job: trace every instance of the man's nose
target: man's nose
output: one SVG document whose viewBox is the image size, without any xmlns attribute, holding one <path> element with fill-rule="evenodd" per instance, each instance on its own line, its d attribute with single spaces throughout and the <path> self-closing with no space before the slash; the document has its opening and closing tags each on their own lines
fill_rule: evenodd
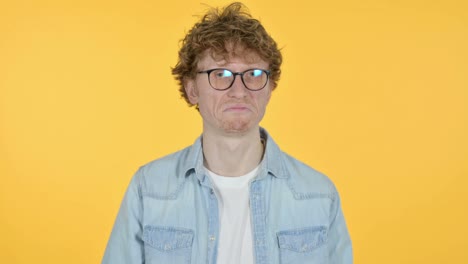
<svg viewBox="0 0 468 264">
<path fill-rule="evenodd" d="M 242 76 L 240 74 L 236 74 L 234 77 L 234 81 L 231 87 L 229 88 L 228 93 L 230 96 L 235 97 L 243 97 L 246 95 L 247 91 L 246 92 L 247 89 L 244 84 L 242 80 Z"/>
</svg>

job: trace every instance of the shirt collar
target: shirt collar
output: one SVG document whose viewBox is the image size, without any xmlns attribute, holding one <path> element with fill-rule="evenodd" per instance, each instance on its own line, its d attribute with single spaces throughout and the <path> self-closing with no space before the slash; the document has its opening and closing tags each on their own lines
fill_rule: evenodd
<svg viewBox="0 0 468 264">
<path fill-rule="evenodd" d="M 264 128 L 260 128 L 260 136 L 264 139 L 266 144 L 264 156 L 261 163 L 261 167 L 269 173 L 278 178 L 287 178 L 288 174 L 285 171 L 284 164 L 282 158 L 283 154 L 279 147 L 268 133 Z"/>
<path fill-rule="evenodd" d="M 265 151 L 264 156 L 260 164 L 260 169 L 259 174 L 260 178 L 265 177 L 266 173 L 261 173 L 265 171 L 270 174 L 278 178 L 287 178 L 288 173 L 285 173 L 284 165 L 281 158 L 282 152 L 278 146 L 264 128 L 260 128 L 260 135 L 265 141 Z M 195 141 L 193 145 L 189 147 L 187 156 L 185 156 L 185 160 L 183 161 L 184 171 L 186 176 L 190 174 L 191 171 L 194 171 L 197 178 L 202 182 L 204 181 L 205 175 L 203 164 L 202 138 L 200 135 Z M 263 177 L 260 175 L 264 175 Z"/>
</svg>

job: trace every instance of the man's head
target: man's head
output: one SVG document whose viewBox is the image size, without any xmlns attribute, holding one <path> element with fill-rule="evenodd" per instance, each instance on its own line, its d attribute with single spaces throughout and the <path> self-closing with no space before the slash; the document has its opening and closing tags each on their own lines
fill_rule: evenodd
<svg viewBox="0 0 468 264">
<path fill-rule="evenodd" d="M 281 72 L 280 68 L 282 61 L 282 57 L 276 43 L 265 30 L 258 20 L 252 18 L 241 3 L 233 3 L 222 9 L 212 9 L 206 14 L 202 18 L 188 33 L 182 41 L 182 46 L 179 52 L 179 61 L 172 71 L 178 81 L 180 86 L 179 91 L 190 106 L 194 105 L 189 99 L 185 87 L 187 81 L 195 79 L 196 75 L 199 70 L 199 63 L 207 54 L 216 60 L 228 60 L 234 57 L 246 57 L 253 53 L 257 55 L 262 60 L 268 63 L 268 69 L 270 73 L 269 79 L 272 89 L 276 88 Z"/>
</svg>

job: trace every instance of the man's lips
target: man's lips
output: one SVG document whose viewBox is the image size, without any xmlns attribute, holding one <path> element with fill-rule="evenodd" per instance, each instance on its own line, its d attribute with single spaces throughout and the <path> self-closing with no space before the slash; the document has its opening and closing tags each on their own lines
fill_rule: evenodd
<svg viewBox="0 0 468 264">
<path fill-rule="evenodd" d="M 237 104 L 235 105 L 230 105 L 226 107 L 224 111 L 247 111 L 251 109 L 246 105 L 244 104 Z"/>
</svg>

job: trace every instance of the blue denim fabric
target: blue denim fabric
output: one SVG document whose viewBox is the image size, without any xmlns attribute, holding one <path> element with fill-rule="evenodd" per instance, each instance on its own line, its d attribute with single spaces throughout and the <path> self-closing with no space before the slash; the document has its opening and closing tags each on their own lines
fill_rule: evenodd
<svg viewBox="0 0 468 264">
<path fill-rule="evenodd" d="M 210 180 L 205 174 L 201 144 L 201 137 L 192 146 L 152 162 L 140 168 L 132 179 L 121 205 L 102 262 L 106 264 L 169 263 L 174 264 L 181 263 L 216 264 L 217 252 L 217 240 L 219 232 L 218 202 Z M 351 243 L 341 208 L 339 195 L 332 182 L 325 176 L 281 151 L 265 130 L 261 129 L 261 135 L 266 141 L 265 155 L 260 165 L 258 176 L 250 182 L 250 202 L 255 262 L 259 264 L 312 263 L 353 263 Z"/>
</svg>

